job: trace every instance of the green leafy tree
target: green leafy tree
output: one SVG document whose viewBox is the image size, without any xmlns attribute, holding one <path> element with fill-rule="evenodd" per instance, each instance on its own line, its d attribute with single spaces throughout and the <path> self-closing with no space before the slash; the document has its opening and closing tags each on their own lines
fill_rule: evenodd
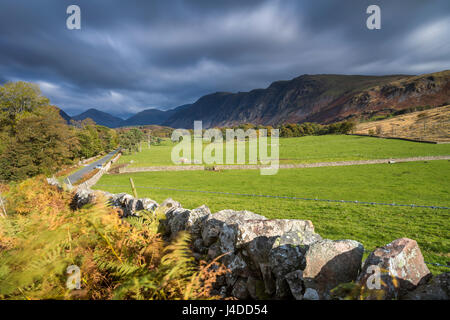
<svg viewBox="0 0 450 320">
<path fill-rule="evenodd" d="M 128 130 L 124 130 L 119 133 L 119 142 L 121 147 L 129 152 L 138 151 L 140 142 L 144 140 L 145 136 L 143 132 L 140 129 L 134 128 Z"/>
<path fill-rule="evenodd" d="M 9 82 L 0 88 L 0 126 L 5 126 L 10 128 L 12 134 L 16 133 L 16 126 L 19 118 L 25 116 L 34 111 L 39 111 L 39 108 L 45 106 L 49 105 L 49 99 L 43 96 L 38 85 L 21 81 L 16 82 Z"/>
<path fill-rule="evenodd" d="M 74 152 L 78 147 L 78 141 L 60 116 L 56 108 L 49 106 L 41 108 L 40 114 L 31 114 L 18 120 L 15 126 L 17 131 L 15 135 L 11 137 L 10 141 L 0 156 L 0 179 L 5 180 L 22 180 L 42 173 L 47 174 L 55 171 L 65 164 L 71 163 L 75 156 Z"/>
</svg>

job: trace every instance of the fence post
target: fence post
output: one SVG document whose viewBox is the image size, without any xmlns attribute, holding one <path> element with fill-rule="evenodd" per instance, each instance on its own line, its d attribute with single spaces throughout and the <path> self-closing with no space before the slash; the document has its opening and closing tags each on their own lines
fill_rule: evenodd
<svg viewBox="0 0 450 320">
<path fill-rule="evenodd" d="M 137 199 L 138 197 L 136 189 L 132 178 L 131 177 L 129 178 L 133 194 L 134 198 Z"/>
</svg>

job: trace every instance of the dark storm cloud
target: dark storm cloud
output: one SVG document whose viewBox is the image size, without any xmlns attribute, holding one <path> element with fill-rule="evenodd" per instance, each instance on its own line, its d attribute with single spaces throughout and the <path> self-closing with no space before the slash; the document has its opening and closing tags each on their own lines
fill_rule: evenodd
<svg viewBox="0 0 450 320">
<path fill-rule="evenodd" d="M 136 1 L 77 0 L 31 1 L 2 0 L 0 7 L 0 82 L 22 80 L 37 82 L 45 94 L 56 104 L 71 114 L 93 107 L 122 116 L 150 107 L 172 107 L 194 101 L 202 95 L 217 91 L 242 91 L 269 85 L 272 81 L 292 78 L 305 73 L 384 74 L 416 74 L 448 69 L 450 65 L 450 47 L 447 34 L 450 29 L 450 2 L 409 0 L 401 1 L 350 0 L 346 1 L 248 0 Z M 371 3 L 380 5 L 382 12 L 382 30 L 369 31 L 365 25 L 366 9 Z M 81 7 L 82 30 L 66 30 L 66 7 L 74 3 Z"/>
</svg>

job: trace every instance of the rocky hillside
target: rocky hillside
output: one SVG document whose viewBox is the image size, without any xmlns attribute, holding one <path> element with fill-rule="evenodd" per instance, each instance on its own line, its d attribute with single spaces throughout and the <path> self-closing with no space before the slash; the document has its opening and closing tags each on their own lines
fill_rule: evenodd
<svg viewBox="0 0 450 320">
<path fill-rule="evenodd" d="M 329 123 L 356 117 L 372 116 L 387 109 L 395 110 L 420 105 L 439 105 L 446 104 L 450 98 L 450 70 L 417 76 L 400 75 L 382 76 L 336 75 L 303 75 L 289 81 L 280 81 L 272 83 L 268 88 L 236 93 L 220 92 L 204 96 L 191 105 L 174 113 L 164 124 L 171 127 L 192 128 L 194 120 L 202 120 L 204 127 L 229 126 L 250 122 L 255 124 L 272 125 L 288 122 L 310 122 Z"/>
<path fill-rule="evenodd" d="M 180 106 L 171 110 L 147 109 L 125 120 L 95 109 L 90 109 L 74 117 L 75 120 L 92 119 L 98 124 L 113 128 L 119 127 L 143 125 L 161 125 L 174 128 L 192 128 L 194 120 L 202 120 L 205 128 L 217 126 L 231 126 L 247 123 L 270 125 L 276 125 L 284 123 L 315 122 L 325 124 L 355 118 L 369 118 L 375 115 L 390 113 L 396 110 L 425 105 L 436 106 L 450 104 L 450 70 L 445 71 L 417 76 L 401 75 L 377 76 L 345 75 L 303 75 L 288 81 L 278 81 L 271 84 L 268 88 L 236 93 L 219 92 L 203 96 L 194 103 Z"/>
<path fill-rule="evenodd" d="M 392 117 L 387 115 L 385 119 L 381 119 L 376 121 L 364 122 L 358 124 L 355 129 L 354 133 L 384 137 L 393 137 L 442 142 L 450 142 L 450 105 L 434 108 L 428 110 L 418 111 Z"/>
</svg>

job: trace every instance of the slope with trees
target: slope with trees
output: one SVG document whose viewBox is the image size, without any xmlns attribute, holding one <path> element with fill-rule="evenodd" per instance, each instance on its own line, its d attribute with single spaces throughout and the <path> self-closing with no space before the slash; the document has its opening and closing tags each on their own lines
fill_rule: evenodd
<svg viewBox="0 0 450 320">
<path fill-rule="evenodd" d="M 40 87 L 35 84 L 20 81 L 18 82 L 9 82 L 0 88 L 0 180 L 9 181 L 15 181 L 42 174 L 52 174 L 64 166 L 71 164 L 78 159 L 90 157 L 112 149 L 117 146 L 117 135 L 114 130 L 97 125 L 91 120 L 80 121 L 71 126 L 60 116 L 60 109 L 51 105 L 49 99 L 41 94 Z"/>
</svg>

